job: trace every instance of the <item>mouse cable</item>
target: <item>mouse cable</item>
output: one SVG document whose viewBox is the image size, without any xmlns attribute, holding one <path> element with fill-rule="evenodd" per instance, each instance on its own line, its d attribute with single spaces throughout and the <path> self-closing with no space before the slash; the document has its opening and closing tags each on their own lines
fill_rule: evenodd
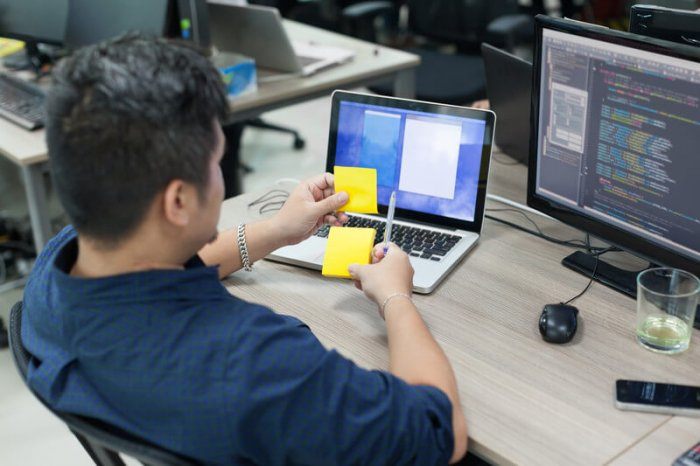
<svg viewBox="0 0 700 466">
<path fill-rule="evenodd" d="M 504 197 L 490 193 L 485 197 L 489 200 L 509 206 L 511 209 L 505 208 L 501 209 L 495 208 L 487 208 L 484 210 L 493 212 L 498 211 L 513 211 L 518 213 L 534 226 L 538 234 L 536 234 L 530 230 L 519 228 L 510 222 L 487 215 L 488 218 L 500 222 L 524 232 L 540 237 L 549 241 L 546 237 L 554 239 L 556 244 L 561 244 L 556 241 L 565 241 L 562 245 L 583 249 L 590 253 L 595 251 L 605 249 L 602 247 L 591 247 L 588 235 L 586 237 L 586 241 L 576 239 L 572 240 L 558 240 L 557 238 L 549 237 L 540 228 L 531 218 L 528 213 L 534 214 L 553 221 L 558 221 L 558 220 L 542 212 L 525 205 Z"/>
<path fill-rule="evenodd" d="M 537 224 L 522 211 L 515 209 L 486 209 L 486 211 L 513 211 L 519 213 L 528 219 L 532 224 L 536 226 L 536 230 L 530 229 L 504 219 L 487 214 L 484 216 L 488 219 L 505 225 L 523 232 L 536 236 L 549 242 L 577 249 L 580 249 L 588 251 L 592 253 L 597 253 L 601 251 L 613 250 L 609 248 L 591 246 L 584 241 L 579 239 L 565 240 L 560 239 L 544 234 Z"/>
<path fill-rule="evenodd" d="M 592 253 L 595 257 L 595 262 L 593 270 L 589 281 L 585 288 L 578 294 L 565 302 L 561 303 L 562 304 L 567 305 L 571 303 L 582 296 L 588 291 L 592 284 L 595 279 L 599 263 L 600 256 L 608 252 L 620 251 L 615 247 L 610 247 L 600 251 Z"/>
</svg>

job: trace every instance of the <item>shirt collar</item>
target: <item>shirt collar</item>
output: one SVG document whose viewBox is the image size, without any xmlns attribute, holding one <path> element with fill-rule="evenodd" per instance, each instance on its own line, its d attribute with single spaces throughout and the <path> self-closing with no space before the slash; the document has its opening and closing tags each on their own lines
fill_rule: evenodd
<svg viewBox="0 0 700 466">
<path fill-rule="evenodd" d="M 87 300 L 104 300 L 125 302 L 169 299 L 174 300 L 200 300 L 229 293 L 219 280 L 217 267 L 206 266 L 197 254 L 186 262 L 183 269 L 156 269 L 97 278 L 87 278 L 71 276 L 70 271 L 77 260 L 78 250 L 78 242 L 76 236 L 58 250 L 52 264 L 52 272 L 61 289 L 67 292 L 65 298 L 69 300 L 76 299 L 83 303 Z"/>
</svg>

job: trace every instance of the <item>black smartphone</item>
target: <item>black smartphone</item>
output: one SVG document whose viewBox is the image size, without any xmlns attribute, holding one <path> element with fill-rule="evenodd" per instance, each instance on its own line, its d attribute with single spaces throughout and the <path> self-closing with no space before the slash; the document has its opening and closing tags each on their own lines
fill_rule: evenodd
<svg viewBox="0 0 700 466">
<path fill-rule="evenodd" d="M 694 46 L 700 46 L 700 12 L 667 8 L 650 5 L 633 5 L 631 9 L 629 31 L 633 33 Z"/>
<path fill-rule="evenodd" d="M 619 409 L 665 414 L 692 416 L 700 416 L 700 387 L 630 380 L 616 380 L 615 406 Z"/>
<path fill-rule="evenodd" d="M 689 450 L 675 460 L 672 466 L 700 466 L 700 442 L 699 442 Z"/>
</svg>

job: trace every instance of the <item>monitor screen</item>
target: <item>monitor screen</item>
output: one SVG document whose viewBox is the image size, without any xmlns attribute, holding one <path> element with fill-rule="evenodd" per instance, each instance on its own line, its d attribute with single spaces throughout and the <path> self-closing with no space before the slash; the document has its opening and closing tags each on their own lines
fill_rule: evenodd
<svg viewBox="0 0 700 466">
<path fill-rule="evenodd" d="M 109 0 L 70 0 L 69 16 L 66 27 L 65 41 L 68 48 L 73 49 L 92 44 L 130 32 L 139 32 L 146 35 L 159 36 L 166 35 L 168 24 L 168 11 L 170 0 L 121 0 L 117 1 Z"/>
<path fill-rule="evenodd" d="M 0 37 L 8 37 L 23 40 L 59 44 L 63 42 L 68 8 L 68 0 L 0 0 Z"/>
<path fill-rule="evenodd" d="M 335 144 L 335 165 L 377 168 L 378 203 L 384 207 L 388 204 L 391 192 L 396 190 L 396 208 L 427 214 L 472 222 L 478 214 L 476 208 L 487 122 L 482 119 L 351 101 L 340 101 L 337 119 L 337 134 Z"/>
<path fill-rule="evenodd" d="M 541 39 L 538 117 L 535 171 L 535 194 L 577 213 L 618 229 L 697 262 L 700 255 L 700 63 L 625 45 L 623 41 L 603 41 L 580 35 L 544 28 Z"/>
</svg>

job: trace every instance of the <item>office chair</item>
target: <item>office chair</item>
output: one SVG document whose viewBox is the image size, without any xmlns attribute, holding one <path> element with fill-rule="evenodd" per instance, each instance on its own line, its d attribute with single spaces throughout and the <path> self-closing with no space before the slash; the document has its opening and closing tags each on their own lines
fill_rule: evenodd
<svg viewBox="0 0 700 466">
<path fill-rule="evenodd" d="M 338 32 L 371 42 L 377 42 L 377 36 L 374 21 L 379 17 L 384 17 L 388 23 L 396 23 L 398 19 L 398 8 L 404 0 L 377 0 L 373 1 L 343 0 L 307 0 L 299 2 L 289 8 L 283 14 L 293 20 L 324 29 Z M 256 0 L 255 2 L 275 3 L 273 0 Z"/>
<path fill-rule="evenodd" d="M 254 118 L 245 122 L 246 126 L 252 127 L 260 129 L 265 129 L 278 132 L 289 134 L 293 136 L 293 148 L 296 150 L 300 150 L 304 148 L 306 143 L 299 133 L 299 132 L 291 128 L 286 127 L 269 123 L 260 118 Z"/>
<path fill-rule="evenodd" d="M 407 0 L 409 14 L 408 31 L 413 37 L 427 39 L 430 43 L 405 49 L 421 57 L 421 64 L 416 71 L 416 98 L 450 104 L 467 104 L 485 97 L 485 71 L 479 48 L 481 42 L 488 42 L 511 51 L 518 42 L 532 33 L 533 21 L 532 16 L 519 13 L 518 0 L 461 0 L 436 0 L 428 2 L 423 0 Z M 393 95 L 393 87 L 389 82 L 369 87 L 372 91 L 385 95 Z M 445 45 L 457 48 L 457 53 L 446 53 L 441 50 Z"/>
<path fill-rule="evenodd" d="M 289 134 L 293 136 L 293 147 L 296 151 L 305 148 L 305 140 L 300 136 L 299 132 L 291 128 L 269 123 L 259 117 L 243 122 L 246 126 L 273 131 Z M 250 4 L 273 7 L 277 8 L 283 16 L 286 16 L 289 10 L 297 4 L 296 0 L 250 0 Z M 249 166 L 241 165 L 244 172 L 248 173 L 252 171 Z"/>
<path fill-rule="evenodd" d="M 4 322 L 1 317 L 0 320 L 0 349 L 8 348 L 9 344 L 8 335 L 8 331 L 5 326 Z"/>
<path fill-rule="evenodd" d="M 34 395 L 54 414 L 62 420 L 76 437 L 97 466 L 126 466 L 118 454 L 122 453 L 136 459 L 146 466 L 188 466 L 197 465 L 194 461 L 171 452 L 100 421 L 82 416 L 54 411 L 36 394 Z M 10 313 L 9 326 L 9 343 L 14 361 L 22 378 L 26 382 L 28 366 L 32 356 L 28 352 L 23 346 L 21 340 L 22 301 L 13 306 Z"/>
</svg>

